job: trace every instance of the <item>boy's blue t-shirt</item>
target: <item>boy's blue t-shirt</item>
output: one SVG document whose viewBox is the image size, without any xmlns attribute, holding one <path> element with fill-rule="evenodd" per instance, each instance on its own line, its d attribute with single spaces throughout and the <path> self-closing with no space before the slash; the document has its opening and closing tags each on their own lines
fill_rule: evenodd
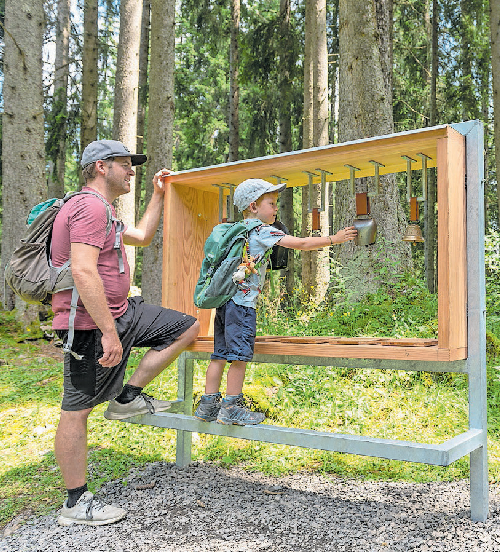
<svg viewBox="0 0 500 552">
<path fill-rule="evenodd" d="M 248 240 L 249 246 L 249 254 L 254 257 L 255 263 L 286 234 L 273 226 L 262 223 L 262 225 L 250 231 Z M 239 289 L 232 299 L 236 304 L 249 307 L 256 308 L 258 296 L 264 283 L 267 265 L 269 260 L 260 267 L 257 274 L 252 274 L 245 279 L 243 283 L 239 285 Z M 255 219 L 246 219 L 242 222 L 246 224 Z"/>
</svg>

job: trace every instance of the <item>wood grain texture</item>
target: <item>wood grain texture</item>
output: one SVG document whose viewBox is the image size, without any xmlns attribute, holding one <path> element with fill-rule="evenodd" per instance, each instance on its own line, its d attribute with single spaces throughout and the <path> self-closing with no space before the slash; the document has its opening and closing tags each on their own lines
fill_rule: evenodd
<svg viewBox="0 0 500 552">
<path fill-rule="evenodd" d="M 453 129 L 449 127 L 447 136 L 438 140 L 437 148 L 438 158 L 438 295 L 438 340 L 440 348 L 451 349 L 467 347 L 467 315 L 466 311 L 467 297 L 466 272 L 466 214 L 465 191 L 465 138 Z"/>
<path fill-rule="evenodd" d="M 429 340 L 421 340 L 425 342 L 419 345 L 418 340 L 391 340 L 393 344 L 372 344 L 368 343 L 350 344 L 345 344 L 290 342 L 285 338 L 281 341 L 277 341 L 274 335 L 272 340 L 267 341 L 265 336 L 256 339 L 254 354 L 309 356 L 312 357 L 343 358 L 388 359 L 403 360 L 440 361 L 462 360 L 466 358 L 467 352 L 466 348 L 456 349 L 441 349 L 436 344 L 424 343 Z M 213 339 L 202 337 L 187 349 L 191 351 L 213 352 Z"/>
<path fill-rule="evenodd" d="M 436 147 L 437 139 L 446 136 L 448 126 L 443 126 L 413 132 L 374 138 L 364 141 L 348 142 L 270 156 L 177 172 L 169 176 L 169 182 L 202 189 L 215 194 L 219 193 L 214 184 L 228 183 L 237 185 L 247 178 L 264 178 L 272 181 L 273 175 L 287 179 L 287 186 L 300 186 L 308 184 L 307 176 L 303 171 L 315 172 L 319 168 L 333 173 L 329 180 L 334 181 L 349 179 L 350 171 L 345 165 L 350 164 L 361 170 L 356 172 L 356 177 L 374 176 L 374 165 L 369 161 L 374 160 L 386 165 L 380 168 L 380 175 L 406 171 L 406 160 L 400 156 L 406 155 L 418 161 L 417 153 L 422 153 L 430 157 L 428 164 L 429 168 L 436 166 L 437 151 Z M 422 164 L 418 163 L 411 164 L 414 170 L 419 170 Z M 318 172 L 318 177 L 312 181 L 316 184 L 320 182 L 320 176 Z"/>
<path fill-rule="evenodd" d="M 198 318 L 201 324 L 201 334 L 208 334 L 212 321 L 212 311 L 198 309 L 193 302 L 193 294 L 203 257 L 203 248 L 206 239 L 218 221 L 218 197 L 203 191 L 190 187 L 169 184 L 166 189 L 165 200 L 164 225 L 162 300 L 163 306 L 184 312 Z"/>
<path fill-rule="evenodd" d="M 257 340 L 255 353 L 364 358 L 382 358 L 447 361 L 467 358 L 466 274 L 465 138 L 451 127 L 444 126 L 289 153 L 180 172 L 170 175 L 165 200 L 163 285 L 163 305 L 197 316 L 201 323 L 201 338 L 196 343 L 193 350 L 210 350 L 214 311 L 196 309 L 193 303 L 193 294 L 203 256 L 204 243 L 214 225 L 218 223 L 218 188 L 213 184 L 228 183 L 237 184 L 247 177 L 269 178 L 275 174 L 288 179 L 288 185 L 302 185 L 308 181 L 303 171 L 321 168 L 332 172 L 334 180 L 349 178 L 349 169 L 344 166 L 349 163 L 361 169 L 355 177 L 374 174 L 371 159 L 384 163 L 381 174 L 407 170 L 403 154 L 418 160 L 417 152 L 430 156 L 428 167 L 438 166 L 438 266 L 439 278 L 438 301 L 438 340 L 405 340 L 331 337 L 325 338 L 297 337 L 284 340 L 275 335 Z M 420 163 L 414 163 L 415 169 L 420 169 Z"/>
</svg>

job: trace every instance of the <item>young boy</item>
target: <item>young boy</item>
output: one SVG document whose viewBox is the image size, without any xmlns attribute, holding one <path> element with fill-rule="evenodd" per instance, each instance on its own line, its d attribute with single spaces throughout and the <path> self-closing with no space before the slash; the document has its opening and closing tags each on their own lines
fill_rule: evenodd
<svg viewBox="0 0 500 552">
<path fill-rule="evenodd" d="M 246 225 L 253 219 L 259 219 L 263 224 L 250 231 L 248 241 L 248 253 L 260 267 L 256 274 L 252 273 L 241 283 L 235 296 L 224 305 L 216 309 L 214 325 L 214 350 L 206 374 L 205 394 L 201 398 L 194 415 L 204 421 L 216 421 L 223 424 L 252 425 L 261 423 L 266 417 L 263 413 L 250 411 L 245 405 L 242 392 L 247 362 L 252 360 L 256 333 L 256 303 L 263 284 L 270 251 L 275 244 L 288 248 L 302 250 L 315 250 L 354 239 L 356 235 L 355 227 L 347 227 L 333 236 L 300 238 L 288 235 L 272 226 L 276 218 L 278 193 L 285 188 L 287 184 L 275 185 L 261 179 L 249 179 L 242 182 L 236 189 L 234 195 L 234 204 L 243 215 Z M 231 362 L 227 374 L 226 396 L 221 400 L 220 385 L 226 362 Z"/>
</svg>

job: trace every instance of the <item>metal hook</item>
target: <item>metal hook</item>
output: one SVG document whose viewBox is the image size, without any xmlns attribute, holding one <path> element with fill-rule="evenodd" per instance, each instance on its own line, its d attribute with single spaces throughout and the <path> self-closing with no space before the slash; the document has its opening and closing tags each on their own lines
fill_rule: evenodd
<svg viewBox="0 0 500 552">
<path fill-rule="evenodd" d="M 275 175 L 271 175 L 270 178 L 275 178 L 276 180 L 276 185 L 279 185 L 283 183 L 285 183 L 289 180 L 286 178 Z"/>
<path fill-rule="evenodd" d="M 374 160 L 373 160 L 368 161 L 375 166 L 375 176 L 374 174 L 375 182 L 375 192 L 369 192 L 368 195 L 370 197 L 376 196 L 381 193 L 380 178 L 380 167 L 385 167 L 385 165 L 381 163 Z"/>
<path fill-rule="evenodd" d="M 350 171 L 350 177 L 351 191 L 354 196 L 355 194 L 355 171 L 359 171 L 360 169 L 351 165 L 347 164 L 343 165 L 351 170 Z"/>
<path fill-rule="evenodd" d="M 326 203 L 326 174 L 331 175 L 334 173 L 318 168 L 314 170 L 321 172 L 320 173 L 321 177 L 321 204 L 320 211 L 325 211 Z"/>
<path fill-rule="evenodd" d="M 417 153 L 417 156 L 421 157 L 422 163 L 422 181 L 423 195 L 421 199 L 425 202 L 427 199 L 428 185 L 427 164 L 427 160 L 432 158 L 422 153 Z"/>
<path fill-rule="evenodd" d="M 320 175 L 307 171 L 301 171 L 304 173 L 308 175 L 308 186 L 309 190 L 308 199 L 308 212 L 312 212 L 312 207 L 311 203 L 312 193 L 313 177 L 316 177 Z"/>
<path fill-rule="evenodd" d="M 411 173 L 412 169 L 411 167 L 411 163 L 416 162 L 416 160 L 409 157 L 410 156 L 402 155 L 404 156 L 400 156 L 407 161 L 407 198 L 408 202 L 409 202 L 412 196 L 411 195 L 411 179 L 412 181 Z"/>
</svg>

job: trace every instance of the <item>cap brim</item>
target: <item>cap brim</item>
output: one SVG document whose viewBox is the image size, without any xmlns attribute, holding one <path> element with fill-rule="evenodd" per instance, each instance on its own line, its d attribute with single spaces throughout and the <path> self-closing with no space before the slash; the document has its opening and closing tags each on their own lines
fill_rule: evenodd
<svg viewBox="0 0 500 552">
<path fill-rule="evenodd" d="M 144 164 L 147 160 L 147 156 L 143 154 L 137 154 L 129 156 L 131 157 L 132 166 L 135 166 Z"/>
</svg>

